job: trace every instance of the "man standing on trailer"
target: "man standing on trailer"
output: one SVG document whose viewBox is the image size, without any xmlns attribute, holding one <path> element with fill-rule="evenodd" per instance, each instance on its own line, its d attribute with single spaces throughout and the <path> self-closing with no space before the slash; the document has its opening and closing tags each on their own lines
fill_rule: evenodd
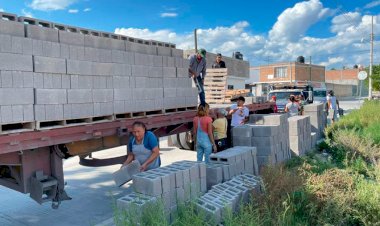
<svg viewBox="0 0 380 226">
<path fill-rule="evenodd" d="M 217 53 L 216 59 L 212 66 L 212 68 L 226 68 L 225 62 L 222 59 L 222 55 L 221 53 Z"/>
<path fill-rule="evenodd" d="M 205 94 L 203 84 L 204 86 L 204 80 L 206 76 L 206 50 L 204 49 L 199 49 L 196 55 L 191 56 L 190 59 L 189 68 L 189 72 L 190 76 L 194 79 L 197 84 L 198 91 L 199 95 L 200 103 L 204 107 L 206 103 L 205 98 Z"/>
</svg>

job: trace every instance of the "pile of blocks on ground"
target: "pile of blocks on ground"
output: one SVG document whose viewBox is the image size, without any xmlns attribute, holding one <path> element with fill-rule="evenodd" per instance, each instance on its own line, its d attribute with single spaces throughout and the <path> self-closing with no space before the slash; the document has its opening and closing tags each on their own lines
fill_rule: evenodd
<svg viewBox="0 0 380 226">
<path fill-rule="evenodd" d="M 212 186 L 229 180 L 235 176 L 244 173 L 246 173 L 254 175 L 258 175 L 258 167 L 256 155 L 256 148 L 254 147 L 235 146 L 218 153 L 210 155 L 210 163 L 206 165 L 207 183 L 207 189 L 211 189 Z"/>
<path fill-rule="evenodd" d="M 304 115 L 306 116 L 310 116 L 310 120 L 312 136 L 312 145 L 314 146 L 319 139 L 323 138 L 324 130 L 327 124 L 327 116 L 324 107 L 326 106 L 322 103 L 318 104 L 313 104 L 305 105 L 304 108 Z"/>
<path fill-rule="evenodd" d="M 275 114 L 271 115 L 250 115 L 250 123 L 233 128 L 233 146 L 249 146 L 257 148 L 257 160 L 259 169 L 265 165 L 271 165 L 285 161 L 291 157 L 289 150 L 289 129 L 286 114 Z"/>
<path fill-rule="evenodd" d="M 252 103 L 263 103 L 267 102 L 267 97 L 265 96 L 255 96 L 253 97 L 252 98 Z"/>
<path fill-rule="evenodd" d="M 259 194 L 261 187 L 261 182 L 259 177 L 254 176 L 251 174 L 242 174 L 233 177 L 229 181 L 212 186 L 212 187 L 207 193 L 195 200 L 194 204 L 195 203 L 198 211 L 203 214 L 206 220 L 213 225 L 220 224 L 218 223 L 223 222 L 224 217 L 228 216 L 228 213 L 234 213 L 239 209 L 240 205 L 248 202 L 253 194 Z"/>
<path fill-rule="evenodd" d="M 192 107 L 197 106 L 197 90 L 192 87 L 192 81 L 188 77 L 188 60 L 183 59 L 183 50 L 176 49 L 174 44 L 150 40 L 145 40 L 54 23 L 0 12 L 0 116 L 1 124 L 38 121 L 42 122 L 47 121 L 64 120 L 105 116 L 145 111 L 152 111 L 175 108 Z"/>
<path fill-rule="evenodd" d="M 234 187 L 228 190 L 220 192 L 221 199 L 227 199 L 229 203 L 225 203 L 235 211 L 242 198 L 246 202 L 250 192 L 258 189 L 258 178 L 253 175 L 258 173 L 258 167 L 256 159 L 256 147 L 233 147 L 222 152 L 211 155 L 209 165 L 202 162 L 184 161 L 179 161 L 167 166 L 135 174 L 135 170 L 138 164 L 134 164 L 128 169 L 118 171 L 119 173 L 124 171 L 123 175 L 114 174 L 115 182 L 121 184 L 126 181 L 126 178 L 132 177 L 134 192 L 117 200 L 117 206 L 129 216 L 135 216 L 135 212 L 142 213 L 147 209 L 162 202 L 163 206 L 163 210 L 167 217 L 168 221 L 174 220 L 179 205 L 187 202 L 197 200 L 209 190 L 209 194 L 202 198 L 202 200 L 206 199 L 211 196 L 218 190 L 233 186 Z M 208 205 L 220 204 L 218 201 L 212 200 Z M 196 201 L 195 205 L 201 205 Z M 137 218 L 137 221 L 142 220 Z"/>
<path fill-rule="evenodd" d="M 292 116 L 294 117 L 289 117 L 288 121 L 289 123 L 289 134 L 290 148 L 293 154 L 293 155 L 300 156 L 304 155 L 309 151 L 310 151 L 314 144 L 312 144 L 311 127 L 310 120 L 310 116 Z"/>
<path fill-rule="evenodd" d="M 167 166 L 132 175 L 133 181 L 133 185 L 134 192 L 132 196 L 128 195 L 117 200 L 118 207 L 126 211 L 135 210 L 127 208 L 131 205 L 134 205 L 141 212 L 150 205 L 158 201 L 162 201 L 163 207 L 168 220 L 170 220 L 172 216 L 176 212 L 178 205 L 195 199 L 206 192 L 207 192 L 206 181 L 206 165 L 200 162 L 184 161 L 180 161 Z M 144 200 L 143 204 L 136 205 L 135 202 L 139 203 L 142 196 Z"/>
</svg>

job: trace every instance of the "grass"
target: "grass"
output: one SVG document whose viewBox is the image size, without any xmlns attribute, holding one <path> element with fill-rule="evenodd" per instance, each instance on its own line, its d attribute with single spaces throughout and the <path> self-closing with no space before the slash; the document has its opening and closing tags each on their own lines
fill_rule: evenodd
<svg viewBox="0 0 380 226">
<path fill-rule="evenodd" d="M 338 122 L 326 129 L 326 141 L 319 144 L 314 152 L 302 157 L 296 157 L 283 164 L 264 168 L 262 174 L 264 193 L 260 195 L 256 195 L 252 201 L 245 205 L 235 214 L 230 213 L 225 216 L 223 225 L 228 226 L 245 225 L 249 226 L 296 225 L 380 225 L 380 101 L 366 101 L 361 108 L 344 117 Z M 193 204 L 188 204 L 179 206 L 173 226 L 192 226 L 215 225 L 207 217 L 196 212 Z M 141 225 L 168 225 L 164 213 L 155 210 L 155 214 L 146 215 Z M 117 225 L 132 225 L 123 223 Z M 153 207 L 157 210 L 160 207 Z"/>
</svg>

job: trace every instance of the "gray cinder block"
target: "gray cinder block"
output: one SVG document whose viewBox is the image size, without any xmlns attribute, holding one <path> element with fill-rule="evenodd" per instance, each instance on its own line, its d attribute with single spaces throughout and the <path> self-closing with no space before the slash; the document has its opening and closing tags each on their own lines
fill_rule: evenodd
<svg viewBox="0 0 380 226">
<path fill-rule="evenodd" d="M 19 105 L 30 104 L 34 104 L 34 95 L 33 88 L 1 88 L 0 91 L 0 105 Z"/>
<path fill-rule="evenodd" d="M 131 180 L 132 180 L 132 176 L 140 172 L 140 168 L 141 166 L 139 162 L 135 160 L 136 161 L 133 161 L 127 165 L 120 168 L 120 169 L 113 173 L 113 178 L 117 186 L 121 186 Z"/>
<path fill-rule="evenodd" d="M 160 196 L 162 193 L 162 189 L 161 178 L 153 175 L 149 175 L 148 173 L 142 173 L 136 174 L 132 176 L 133 181 L 133 185 L 134 191 L 140 193 L 148 195 L 156 196 Z"/>
<path fill-rule="evenodd" d="M 92 75 L 92 64 L 94 63 L 87 61 L 69 60 L 67 60 L 67 74 L 82 75 Z"/>
<path fill-rule="evenodd" d="M 45 120 L 63 120 L 64 116 L 63 109 L 63 105 L 61 104 L 55 104 L 51 105 L 45 105 Z"/>
<path fill-rule="evenodd" d="M 68 103 L 92 103 L 93 101 L 93 93 L 91 89 L 71 89 L 67 91 L 67 99 Z"/>
<path fill-rule="evenodd" d="M 33 71 L 33 65 L 32 56 L 29 56 L 20 54 L 6 53 L 0 53 L 0 70 L 6 70 L 25 71 Z"/>
<path fill-rule="evenodd" d="M 0 22 L 0 34 L 4 34 L 21 37 L 25 37 L 24 30 L 24 26 L 23 24 L 16 21 L 9 20 L 5 20 L 1 19 Z M 17 20 L 17 16 L 15 15 L 14 16 Z"/>
<path fill-rule="evenodd" d="M 82 34 L 78 32 L 71 32 L 60 30 L 58 31 L 59 35 L 59 42 L 64 44 L 75 45 L 84 46 L 84 34 Z"/>
<path fill-rule="evenodd" d="M 112 102 L 113 100 L 113 89 L 93 89 L 92 94 L 93 92 L 93 101 L 96 102 Z"/>
<path fill-rule="evenodd" d="M 26 32 L 26 37 L 39 40 L 55 42 L 59 42 L 58 35 L 58 30 L 57 30 L 50 28 L 33 25 L 28 25 L 30 24 L 26 25 L 25 24 Z"/>
<path fill-rule="evenodd" d="M 66 60 L 64 59 L 47 57 L 35 56 L 34 59 L 34 71 L 37 72 L 55 73 L 66 74 Z"/>
<path fill-rule="evenodd" d="M 66 104 L 67 102 L 67 94 L 66 89 L 36 89 L 35 92 L 36 101 L 34 102 L 37 104 Z"/>
</svg>

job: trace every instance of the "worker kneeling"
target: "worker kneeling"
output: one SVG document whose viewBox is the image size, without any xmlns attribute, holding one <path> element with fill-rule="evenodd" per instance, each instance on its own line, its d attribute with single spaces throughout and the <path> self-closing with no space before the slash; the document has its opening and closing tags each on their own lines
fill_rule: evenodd
<svg viewBox="0 0 380 226">
<path fill-rule="evenodd" d="M 150 131 L 147 131 L 145 124 L 141 122 L 134 122 L 132 128 L 132 132 L 133 136 L 129 139 L 127 155 L 127 159 L 122 166 L 124 166 L 130 163 L 134 160 L 136 160 L 140 163 L 141 167 L 140 166 L 140 171 L 144 171 L 160 167 L 161 163 L 157 137 Z"/>
</svg>

